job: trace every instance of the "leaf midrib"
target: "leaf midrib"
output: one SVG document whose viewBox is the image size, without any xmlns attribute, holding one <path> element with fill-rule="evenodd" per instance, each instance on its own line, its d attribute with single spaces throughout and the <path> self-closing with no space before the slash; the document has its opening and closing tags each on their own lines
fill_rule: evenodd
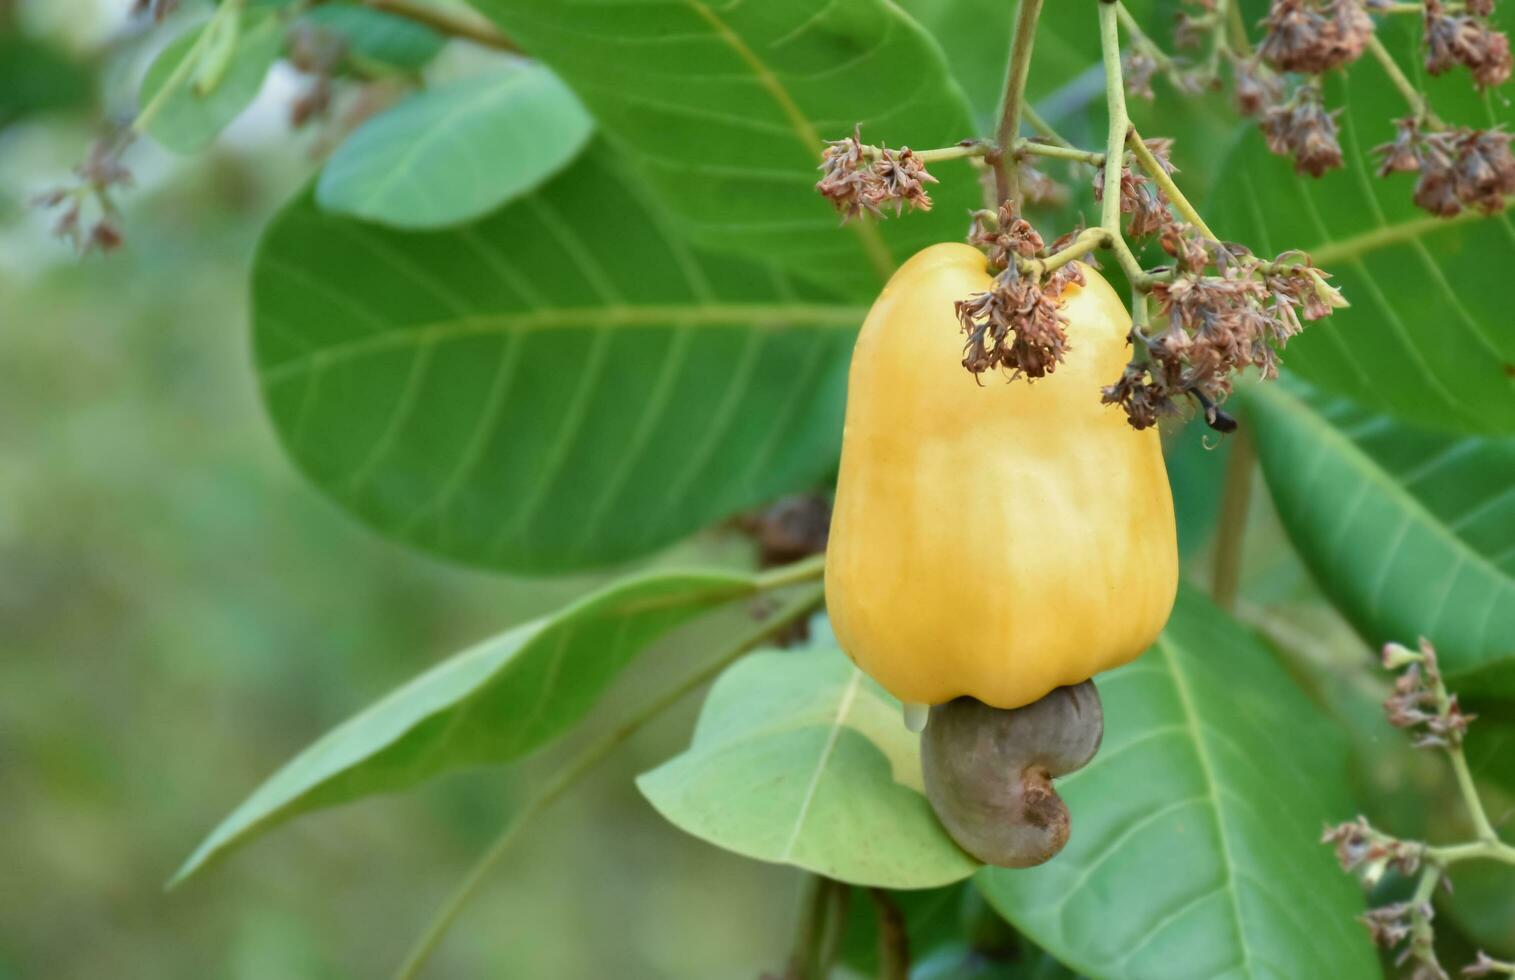
<svg viewBox="0 0 1515 980">
<path fill-rule="evenodd" d="M 775 330 L 807 325 L 829 329 L 858 328 L 867 312 L 863 307 L 813 303 L 708 303 L 704 304 L 620 304 L 585 307 L 569 307 L 457 317 L 396 328 L 325 347 L 261 369 L 262 382 L 267 389 L 333 363 L 410 346 L 418 347 L 459 337 L 570 328 L 619 328 L 652 326 L 676 328 L 701 327 L 737 327 L 755 330 Z"/>
</svg>

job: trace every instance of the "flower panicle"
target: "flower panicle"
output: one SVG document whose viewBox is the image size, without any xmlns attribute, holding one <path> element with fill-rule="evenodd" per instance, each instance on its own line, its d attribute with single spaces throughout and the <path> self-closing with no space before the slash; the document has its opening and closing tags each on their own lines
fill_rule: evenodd
<svg viewBox="0 0 1515 980">
<path fill-rule="evenodd" d="M 853 134 L 840 140 L 827 141 L 820 166 L 822 176 L 815 189 L 832 204 L 845 221 L 861 218 L 865 215 L 885 216 L 884 208 L 892 205 L 896 217 L 908 206 L 912 210 L 930 211 L 933 203 L 924 185 L 939 182 L 926 169 L 920 158 L 907 147 L 896 151 L 883 146 L 876 151 L 861 144 L 859 129 L 855 129 Z"/>
</svg>

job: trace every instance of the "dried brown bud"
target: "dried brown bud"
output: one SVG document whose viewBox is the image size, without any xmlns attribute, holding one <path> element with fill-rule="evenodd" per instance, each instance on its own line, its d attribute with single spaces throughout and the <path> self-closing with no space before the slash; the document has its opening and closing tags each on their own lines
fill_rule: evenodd
<svg viewBox="0 0 1515 980">
<path fill-rule="evenodd" d="M 1142 49 L 1133 49 L 1124 55 L 1123 75 L 1128 91 L 1131 96 L 1151 101 L 1155 98 L 1151 83 L 1159 67 L 1158 62 Z"/>
<path fill-rule="evenodd" d="M 1449 14 L 1440 0 L 1424 0 L 1424 41 L 1426 49 L 1425 65 L 1429 74 L 1438 75 L 1459 64 L 1467 66 L 1479 88 L 1487 88 L 1501 84 L 1509 78 L 1512 70 L 1512 56 L 1507 35 L 1491 29 L 1484 18 L 1470 7 L 1467 14 Z"/>
<path fill-rule="evenodd" d="M 1377 147 L 1375 151 L 1384 157 L 1377 172 L 1382 176 L 1395 172 L 1420 172 L 1413 196 L 1417 205 L 1435 215 L 1450 216 L 1459 213 L 1465 205 L 1490 214 L 1504 210 L 1509 195 L 1515 194 L 1515 158 L 1510 149 L 1511 136 L 1501 129 L 1483 130 L 1459 129 L 1428 132 L 1421 130 L 1412 119 L 1398 120 L 1395 142 Z"/>
<path fill-rule="evenodd" d="M 829 200 L 846 221 L 867 213 L 882 216 L 883 205 L 892 204 L 897 216 L 907 204 L 913 209 L 929 210 L 933 204 L 923 185 L 937 182 L 909 147 L 896 151 L 883 147 L 875 151 L 861 145 L 860 135 L 855 128 L 854 134 L 841 140 L 827 142 L 820 167 L 824 176 L 815 184 L 817 191 Z"/>
<path fill-rule="evenodd" d="M 1331 170 L 1342 166 L 1342 153 L 1337 134 L 1336 116 L 1341 110 L 1326 111 L 1318 100 L 1318 94 L 1313 87 L 1307 86 L 1300 89 L 1290 103 L 1266 110 L 1260 124 L 1271 151 L 1283 155 L 1293 155 L 1296 172 L 1318 177 Z"/>
<path fill-rule="evenodd" d="M 1126 234 L 1131 238 L 1141 238 L 1164 231 L 1174 220 L 1166 197 L 1145 175 L 1130 165 L 1122 166 L 1120 181 L 1120 212 L 1131 215 Z M 1173 173 L 1174 169 L 1168 159 L 1172 141 L 1167 139 L 1150 139 L 1144 141 L 1166 172 Z M 1093 178 L 1093 191 L 1096 202 L 1102 201 L 1104 194 L 1104 169 L 1097 168 Z"/>
<path fill-rule="evenodd" d="M 968 339 L 965 345 L 964 367 L 978 375 L 995 366 L 1010 371 L 1012 380 L 1023 375 L 1030 379 L 1042 378 L 1052 373 L 1067 351 L 1065 321 L 1058 310 L 1057 298 L 1062 282 L 1044 284 L 1022 273 L 1017 265 L 1012 264 L 997 276 L 992 289 L 956 303 L 956 311 Z"/>
<path fill-rule="evenodd" d="M 1239 112 L 1250 117 L 1256 117 L 1280 103 L 1283 96 L 1282 84 L 1278 76 L 1261 64 L 1254 58 L 1233 61 L 1235 101 Z"/>
<path fill-rule="evenodd" d="M 1374 26 L 1361 0 L 1273 0 L 1265 25 L 1267 33 L 1259 47 L 1259 55 L 1277 70 L 1317 74 L 1348 64 L 1360 57 L 1373 33 Z"/>
</svg>

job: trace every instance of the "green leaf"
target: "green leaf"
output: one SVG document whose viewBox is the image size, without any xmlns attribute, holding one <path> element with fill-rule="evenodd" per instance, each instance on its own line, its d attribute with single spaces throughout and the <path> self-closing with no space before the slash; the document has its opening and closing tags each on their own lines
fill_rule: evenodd
<svg viewBox="0 0 1515 980">
<path fill-rule="evenodd" d="M 1453 220 L 1430 217 L 1413 205 L 1411 176 L 1374 177 L 1371 147 L 1393 139 L 1392 119 L 1407 114 L 1402 100 L 1377 63 L 1366 57 L 1348 72 L 1332 72 L 1326 102 L 1346 108 L 1339 120 L 1346 167 L 1318 180 L 1294 175 L 1287 160 L 1270 154 L 1254 130 L 1235 149 L 1205 211 L 1217 233 L 1268 254 L 1301 247 L 1334 276 L 1352 306 L 1312 326 L 1290 343 L 1284 359 L 1290 368 L 1319 386 L 1425 426 L 1486 434 L 1515 433 L 1515 319 L 1509 315 L 1509 257 L 1515 245 L 1515 227 L 1508 212 L 1487 218 L 1470 211 Z M 1439 79 L 1420 79 L 1438 113 L 1455 123 L 1478 127 L 1515 123 L 1508 101 L 1494 92 L 1479 98 L 1461 69 Z M 1418 74 L 1420 59 L 1414 18 L 1385 18 L 1379 32 L 1407 70 Z M 1505 7 L 1498 14 L 1507 28 L 1515 26 L 1515 8 Z"/>
<path fill-rule="evenodd" d="M 419 547 L 476 565 L 527 571 L 553 571 L 601 565 L 640 556 L 741 509 L 819 482 L 834 464 L 839 442 L 847 357 L 862 310 L 793 284 L 766 266 L 696 253 L 671 232 L 622 169 L 593 149 L 539 191 L 474 224 L 438 233 L 401 233 L 322 212 L 307 198 L 288 208 L 269 228 L 255 264 L 252 285 L 256 360 L 270 413 L 291 456 L 319 487 L 376 529 Z"/>
<path fill-rule="evenodd" d="M 532 65 L 489 72 L 419 93 L 365 123 L 345 141 L 323 169 L 317 187 L 317 201 L 323 208 L 401 228 L 437 228 L 475 219 L 532 190 L 563 169 L 586 146 L 594 124 L 572 93 L 545 67 Z"/>
<path fill-rule="evenodd" d="M 932 168 L 943 183 L 932 187 L 935 209 L 896 220 L 839 223 L 832 209 L 813 191 L 823 140 L 842 138 L 861 122 L 865 139 L 924 148 L 950 145 L 977 133 L 963 94 L 951 77 L 940 49 L 916 23 L 889 0 L 787 0 L 718 4 L 703 0 L 636 6 L 575 0 L 545 4 L 535 0 L 481 0 L 475 5 L 556 72 L 577 92 L 629 165 L 635 166 L 692 239 L 712 248 L 733 249 L 780 262 L 797 273 L 870 297 L 898 263 L 929 243 L 962 238 L 966 210 L 979 206 L 979 184 L 969 165 L 959 162 Z"/>
<path fill-rule="evenodd" d="M 227 851 L 303 812 L 409 787 L 446 770 L 513 760 L 559 736 L 587 713 L 605 688 L 637 654 L 659 637 L 714 606 L 755 593 L 763 583 L 755 576 L 718 572 L 659 572 L 621 581 L 552 615 L 520 626 L 443 661 L 327 733 L 265 781 L 202 842 L 172 880 L 178 883 Z"/>
<path fill-rule="evenodd" d="M 1260 642 L 1197 594 L 1184 589 L 1166 630 L 1152 651 L 1098 680 L 1106 717 L 1105 741 L 1093 763 L 1057 784 L 1073 815 L 1073 831 L 1066 849 L 1049 863 L 1031 870 L 984 869 L 977 880 L 992 903 L 1034 941 L 1078 971 L 1109 980 L 1140 977 L 1287 977 L 1378 978 L 1380 970 L 1366 934 L 1354 918 L 1364 907 L 1357 883 L 1341 872 L 1319 838 L 1323 824 L 1349 818 L 1355 810 L 1343 787 L 1345 756 L 1342 737 L 1317 712 Z"/>
<path fill-rule="evenodd" d="M 706 700 L 689 750 L 638 778 L 640 790 L 663 816 L 684 831 L 723 848 L 760 860 L 793 865 L 848 883 L 896 888 L 923 888 L 944 885 L 970 876 L 977 866 L 943 831 L 923 793 L 917 737 L 903 726 L 900 704 L 854 667 L 838 649 L 830 646 L 799 651 L 768 651 L 747 656 L 722 674 Z"/>
<path fill-rule="evenodd" d="M 1257 439 L 1260 459 L 1276 508 L 1296 548 L 1323 589 L 1365 639 L 1375 646 L 1390 640 L 1412 644 L 1422 635 L 1435 642 L 1447 680 L 1468 694 L 1507 695 L 1515 692 L 1515 439 L 1459 438 L 1419 430 L 1361 411 L 1340 400 L 1315 408 L 1274 384 L 1249 388 L 1241 400 Z"/>
<path fill-rule="evenodd" d="M 169 43 L 153 62 L 143 80 L 139 98 L 143 110 L 156 106 L 148 125 L 148 132 L 168 149 L 187 154 L 203 149 L 255 99 L 269 70 L 281 54 L 284 41 L 282 22 L 277 13 L 250 9 L 243 16 L 228 63 L 216 77 L 216 84 L 202 95 L 194 84 L 200 58 L 208 46 L 200 41 L 211 24 L 192 29 Z"/>
<path fill-rule="evenodd" d="M 413 71 L 418 70 L 436 56 L 445 43 L 445 39 L 435 31 L 422 24 L 375 9 L 350 3 L 323 3 L 304 14 L 300 21 L 340 35 L 346 44 L 346 57 L 362 62 L 375 63 L 395 69 Z"/>
</svg>

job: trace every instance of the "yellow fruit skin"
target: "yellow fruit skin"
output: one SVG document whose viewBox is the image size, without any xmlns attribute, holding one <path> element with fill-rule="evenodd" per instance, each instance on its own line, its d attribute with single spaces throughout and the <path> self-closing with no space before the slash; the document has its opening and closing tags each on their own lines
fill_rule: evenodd
<svg viewBox="0 0 1515 980">
<path fill-rule="evenodd" d="M 939 244 L 917 254 L 894 275 L 871 309 L 853 352 L 839 480 L 826 561 L 826 598 L 839 644 L 862 669 L 903 702 L 941 703 L 965 694 L 1002 709 L 1021 706 L 1135 658 L 1158 637 L 1177 593 L 1178 561 L 1172 500 L 1156 430 L 1133 431 L 1119 408 L 1100 404 L 1100 388 L 1118 378 L 1128 357 L 1129 315 L 1109 284 L 1085 267 L 1086 287 L 1070 287 L 1061 297 L 1070 349 L 1052 376 L 1032 382 L 985 374 L 982 386 L 961 365 L 963 338 L 952 303 L 992 287 L 983 255 L 965 244 Z"/>
</svg>

